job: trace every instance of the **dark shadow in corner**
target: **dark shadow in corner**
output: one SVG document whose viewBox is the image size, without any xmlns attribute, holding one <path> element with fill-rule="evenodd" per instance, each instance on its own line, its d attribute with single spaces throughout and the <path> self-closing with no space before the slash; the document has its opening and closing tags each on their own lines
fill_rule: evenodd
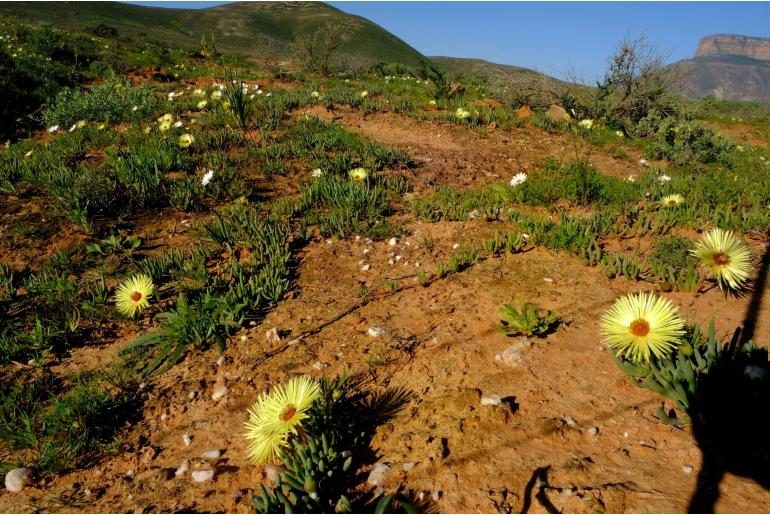
<svg viewBox="0 0 770 515">
<path fill-rule="evenodd" d="M 538 483 L 548 485 L 548 473 L 552 467 L 549 466 L 537 468 L 533 473 L 524 490 L 524 499 L 521 512 L 523 514 L 528 512 L 531 506 L 532 500 L 532 491 L 537 485 L 538 491 L 536 498 L 547 511 L 552 514 L 561 513 L 551 502 L 547 497 L 542 487 Z"/>
<path fill-rule="evenodd" d="M 689 409 L 693 432 L 703 457 L 695 491 L 690 501 L 688 511 L 692 513 L 713 513 L 719 496 L 719 485 L 726 472 L 753 480 L 770 491 L 770 393 L 770 367 L 768 363 L 767 347 L 756 347 L 747 343 L 755 336 L 755 329 L 770 266 L 770 246 L 763 257 L 744 321 L 711 369 L 700 380 Z"/>
</svg>

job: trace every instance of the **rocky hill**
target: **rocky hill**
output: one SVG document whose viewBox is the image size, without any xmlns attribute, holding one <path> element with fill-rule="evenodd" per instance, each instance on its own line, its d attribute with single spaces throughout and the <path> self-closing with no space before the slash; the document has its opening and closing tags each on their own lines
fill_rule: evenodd
<svg viewBox="0 0 770 515">
<path fill-rule="evenodd" d="M 689 97 L 698 98 L 711 95 L 719 99 L 758 102 L 765 103 L 770 102 L 770 39 L 737 35 L 720 35 L 709 35 L 702 39 L 693 59 L 681 61 L 675 64 L 684 74 L 682 92 Z"/>
</svg>

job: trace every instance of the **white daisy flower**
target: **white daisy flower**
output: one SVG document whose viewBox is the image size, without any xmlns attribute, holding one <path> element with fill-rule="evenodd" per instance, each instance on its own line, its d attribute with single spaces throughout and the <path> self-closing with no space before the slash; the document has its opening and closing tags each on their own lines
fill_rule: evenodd
<svg viewBox="0 0 770 515">
<path fill-rule="evenodd" d="M 658 177 L 659 182 L 663 183 L 665 182 L 669 182 L 671 179 L 671 177 L 665 174 Z"/>
<path fill-rule="evenodd" d="M 528 176 L 527 174 L 523 172 L 519 172 L 513 176 L 509 184 L 513 187 L 518 186 L 518 185 L 523 183 L 527 180 Z"/>
<path fill-rule="evenodd" d="M 209 170 L 202 178 L 200 182 L 201 185 L 204 186 L 208 185 L 212 179 L 214 174 L 214 170 Z"/>
<path fill-rule="evenodd" d="M 321 169 L 319 168 L 312 170 L 311 175 L 312 177 L 317 178 L 323 175 L 323 173 Z"/>
<path fill-rule="evenodd" d="M 57 131 L 59 129 L 59 125 L 55 125 L 50 127 L 46 130 L 50 133 L 53 133 Z"/>
<path fill-rule="evenodd" d="M 177 121 L 171 126 L 175 128 L 179 128 L 183 125 L 181 121 Z"/>
</svg>

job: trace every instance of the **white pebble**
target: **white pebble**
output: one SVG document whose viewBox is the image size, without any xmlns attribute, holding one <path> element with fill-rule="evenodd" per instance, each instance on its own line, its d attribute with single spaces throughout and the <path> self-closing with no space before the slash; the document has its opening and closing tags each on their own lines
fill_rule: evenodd
<svg viewBox="0 0 770 515">
<path fill-rule="evenodd" d="M 455 243 L 452 245 L 452 249 L 457 249 L 461 246 L 460 245 L 459 243 Z"/>
<path fill-rule="evenodd" d="M 200 456 L 201 458 L 206 459 L 217 459 L 221 456 L 221 452 L 218 450 L 211 450 L 203 452 Z"/>
<path fill-rule="evenodd" d="M 689 474 L 693 472 L 693 467 L 688 465 L 686 465 L 682 467 L 682 472 L 686 474 Z"/>
<path fill-rule="evenodd" d="M 482 406 L 497 406 L 501 404 L 501 397 L 498 395 L 485 395 L 481 397 L 480 402 Z"/>
<path fill-rule="evenodd" d="M 623 434 L 624 439 L 625 438 L 628 438 L 630 435 L 631 434 L 627 431 L 626 430 Z"/>
<path fill-rule="evenodd" d="M 191 475 L 194 482 L 204 482 L 212 480 L 214 476 L 214 470 L 209 469 L 207 470 L 199 470 L 193 471 Z"/>
<path fill-rule="evenodd" d="M 384 332 L 382 328 L 376 327 L 369 327 L 367 331 L 368 335 L 373 337 L 377 337 L 381 336 Z"/>
<path fill-rule="evenodd" d="M 28 468 L 15 468 L 7 473 L 5 477 L 5 486 L 8 491 L 13 492 L 19 492 L 22 490 L 32 482 L 33 471 Z"/>
<path fill-rule="evenodd" d="M 184 460 L 180 466 L 175 472 L 175 476 L 180 476 L 184 474 L 188 471 L 189 467 L 189 463 L 188 460 Z"/>
<path fill-rule="evenodd" d="M 412 470 L 416 466 L 417 462 L 407 462 L 402 465 L 402 469 L 406 472 L 408 472 Z"/>
<path fill-rule="evenodd" d="M 227 395 L 228 389 L 224 383 L 217 383 L 214 387 L 211 397 L 211 399 L 215 402 L 221 399 Z"/>
<path fill-rule="evenodd" d="M 221 366 L 225 364 L 226 360 L 225 356 L 224 355 L 220 355 L 216 362 L 217 366 Z M 244 336 L 246 335 L 242 336 L 242 339 L 246 337 Z"/>
<path fill-rule="evenodd" d="M 589 427 L 587 431 L 590 435 L 596 435 L 598 432 L 599 431 L 597 427 Z"/>
<path fill-rule="evenodd" d="M 390 471 L 390 467 L 383 463 L 376 463 L 373 467 L 369 475 L 367 480 L 370 485 L 375 487 L 382 486 L 385 480 L 385 478 Z"/>
<path fill-rule="evenodd" d="M 186 433 L 182 435 L 183 443 L 184 441 L 185 446 L 187 446 L 191 445 L 192 441 L 192 437 L 188 434 Z"/>
<path fill-rule="evenodd" d="M 188 398 L 191 400 L 195 398 L 197 394 L 198 393 L 194 391 L 190 391 L 188 395 Z"/>
<path fill-rule="evenodd" d="M 394 237 L 393 237 L 389 240 L 388 244 L 391 246 L 395 246 L 397 243 L 397 239 Z"/>
<path fill-rule="evenodd" d="M 365 264 L 367 265 L 362 266 L 361 270 L 364 271 L 368 271 L 371 267 L 371 265 L 369 264 Z"/>
</svg>

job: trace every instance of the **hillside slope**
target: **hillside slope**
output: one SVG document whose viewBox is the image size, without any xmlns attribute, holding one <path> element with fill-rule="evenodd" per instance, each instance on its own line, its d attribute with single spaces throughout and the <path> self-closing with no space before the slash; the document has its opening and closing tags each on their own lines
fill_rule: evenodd
<svg viewBox="0 0 770 515">
<path fill-rule="evenodd" d="M 1 2 L 0 16 L 14 16 L 20 19 L 53 24 L 71 30 L 78 30 L 91 21 L 100 21 L 115 27 L 121 35 L 142 38 L 155 42 L 193 48 L 198 46 L 201 36 L 215 35 L 219 51 L 233 52 L 256 58 L 273 57 L 285 59 L 290 56 L 289 45 L 296 37 L 314 33 L 318 28 L 328 24 L 345 29 L 350 36 L 341 49 L 348 61 L 357 64 L 370 64 L 381 61 L 402 63 L 411 66 L 417 65 L 423 56 L 403 41 L 379 26 L 361 17 L 348 14 L 321 2 L 240 2 L 202 9 L 170 9 L 126 4 L 115 2 Z"/>
<path fill-rule="evenodd" d="M 719 99 L 770 103 L 770 39 L 733 35 L 712 35 L 703 38 L 693 59 L 685 60 L 674 64 L 684 75 L 682 92 L 689 97 L 698 98 L 711 95 Z"/>
</svg>

